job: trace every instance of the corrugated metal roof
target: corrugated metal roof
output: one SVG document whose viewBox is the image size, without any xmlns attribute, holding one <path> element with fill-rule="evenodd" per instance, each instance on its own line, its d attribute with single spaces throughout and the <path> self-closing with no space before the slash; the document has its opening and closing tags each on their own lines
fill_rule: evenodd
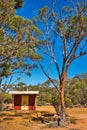
<svg viewBox="0 0 87 130">
<path fill-rule="evenodd" d="M 20 94 L 39 94 L 39 91 L 10 91 L 9 93 L 13 95 Z"/>
</svg>

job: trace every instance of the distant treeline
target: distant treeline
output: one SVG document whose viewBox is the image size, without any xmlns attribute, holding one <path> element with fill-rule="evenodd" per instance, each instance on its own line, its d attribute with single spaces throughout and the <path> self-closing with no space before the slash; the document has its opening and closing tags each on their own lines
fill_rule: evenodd
<svg viewBox="0 0 87 130">
<path fill-rule="evenodd" d="M 65 103 L 66 107 L 81 106 L 87 106 L 87 73 L 80 75 L 78 75 L 76 76 L 71 79 L 68 78 L 66 81 L 65 86 Z M 47 81 L 41 84 L 39 84 L 34 86 L 30 85 L 28 87 L 25 83 L 21 82 L 16 85 L 13 85 L 16 87 L 11 88 L 11 90 L 24 91 L 28 91 L 26 90 L 33 91 L 37 90 L 39 91 L 39 95 L 37 100 L 37 104 L 40 105 L 53 104 L 53 105 L 59 102 L 59 95 L 57 95 L 57 93 L 56 88 L 53 87 L 49 80 L 47 80 Z M 4 103 L 10 103 L 12 101 L 11 97 L 12 96 L 5 92 L 1 92 L 3 93 L 0 93 L 0 104 L 3 100 Z M 59 81 L 58 81 L 54 79 L 54 82 L 59 85 Z"/>
<path fill-rule="evenodd" d="M 76 76 L 71 79 L 68 78 L 66 81 L 65 86 L 65 105 L 69 107 L 76 106 L 84 105 L 85 107 L 87 104 L 87 73 L 80 75 L 78 75 Z M 19 83 L 19 86 L 17 86 L 13 89 L 16 90 L 20 90 L 18 91 L 25 90 L 34 90 L 32 91 L 38 90 L 39 92 L 38 103 L 37 101 L 38 105 L 44 105 L 48 103 L 49 104 L 55 103 L 58 102 L 59 98 L 59 95 L 57 96 L 56 88 L 53 87 L 49 80 L 47 80 L 47 81 L 41 84 L 35 85 L 36 86 L 29 85 L 31 86 L 22 85 L 22 83 Z M 58 84 L 59 87 L 59 81 L 58 81 L 54 79 L 54 83 L 55 81 L 57 85 Z M 20 86 L 21 85 L 23 86 Z"/>
</svg>

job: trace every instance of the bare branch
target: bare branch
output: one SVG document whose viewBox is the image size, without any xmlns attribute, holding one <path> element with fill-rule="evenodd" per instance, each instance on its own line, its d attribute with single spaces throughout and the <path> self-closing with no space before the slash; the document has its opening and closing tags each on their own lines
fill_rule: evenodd
<svg viewBox="0 0 87 130">
<path fill-rule="evenodd" d="M 62 19 L 62 12 L 60 6 L 60 0 L 58 0 L 58 6 L 60 15 L 60 19 Z"/>
<path fill-rule="evenodd" d="M 83 51 L 85 52 L 82 52 L 76 56 L 74 56 L 73 60 L 74 60 L 85 55 L 87 55 L 87 51 Z"/>
<path fill-rule="evenodd" d="M 53 59 L 53 58 L 49 53 L 48 55 L 47 51 L 43 50 L 39 47 L 37 48 L 44 54 Z"/>
<path fill-rule="evenodd" d="M 50 73 L 50 71 L 53 61 L 52 59 L 48 67 L 48 76 Z"/>
<path fill-rule="evenodd" d="M 38 48 L 43 54 L 47 55 L 49 57 L 53 60 L 56 66 L 58 72 L 58 76 L 60 80 L 60 70 L 59 70 L 59 67 L 55 57 L 54 57 L 54 55 L 51 56 L 50 54 L 47 53 L 47 51 L 43 50 L 40 49 L 40 48 Z M 53 54 L 53 53 L 52 54 Z"/>
<path fill-rule="evenodd" d="M 56 85 L 52 79 L 46 72 L 44 69 L 44 68 L 40 62 L 39 63 L 39 64 L 42 70 L 45 75 L 51 82 L 57 90 L 60 94 L 61 92 Z"/>
</svg>

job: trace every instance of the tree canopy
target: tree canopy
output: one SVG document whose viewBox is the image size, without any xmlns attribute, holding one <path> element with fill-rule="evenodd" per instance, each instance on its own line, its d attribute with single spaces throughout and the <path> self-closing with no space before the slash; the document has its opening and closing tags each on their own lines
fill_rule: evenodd
<svg viewBox="0 0 87 130">
<path fill-rule="evenodd" d="M 24 2 L 24 0 L 15 0 L 15 9 L 17 9 L 23 6 Z"/>
<path fill-rule="evenodd" d="M 22 0 L 9 0 L 5 2 L 5 0 L 1 0 L 0 3 L 0 73 L 1 71 L 0 79 L 2 80 L 3 77 L 6 77 L 12 74 L 19 73 L 26 73 L 27 75 L 31 75 L 30 70 L 37 67 L 36 63 L 34 62 L 41 59 L 41 57 L 40 55 L 36 53 L 36 42 L 38 42 L 38 36 L 42 35 L 41 34 L 41 31 L 33 24 L 31 20 L 22 18 L 21 16 L 16 15 L 16 11 L 15 7 L 16 5 L 18 9 L 21 5 L 22 7 Z"/>
</svg>

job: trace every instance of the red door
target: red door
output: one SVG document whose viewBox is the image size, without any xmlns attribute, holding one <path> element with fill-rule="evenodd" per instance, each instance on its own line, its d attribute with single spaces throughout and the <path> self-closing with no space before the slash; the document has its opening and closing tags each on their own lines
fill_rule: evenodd
<svg viewBox="0 0 87 130">
<path fill-rule="evenodd" d="M 29 110 L 36 110 L 36 105 L 35 98 L 36 100 L 36 95 L 29 95 Z"/>
<path fill-rule="evenodd" d="M 21 95 L 14 95 L 14 110 L 21 110 Z"/>
</svg>

